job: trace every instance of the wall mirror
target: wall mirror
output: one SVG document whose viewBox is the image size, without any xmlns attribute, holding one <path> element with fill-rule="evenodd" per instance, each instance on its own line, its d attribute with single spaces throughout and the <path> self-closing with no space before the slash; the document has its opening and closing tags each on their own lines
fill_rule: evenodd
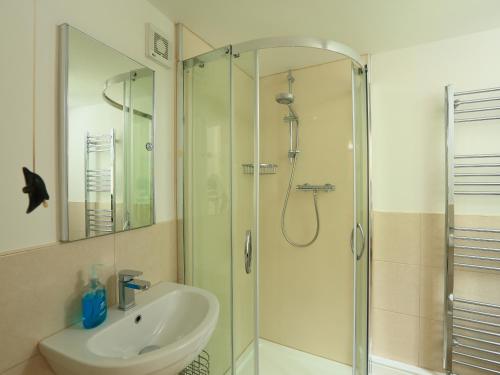
<svg viewBox="0 0 500 375">
<path fill-rule="evenodd" d="M 147 226 L 154 223 L 153 143 L 154 105 L 154 72 L 117 51 L 67 24 L 60 26 L 60 85 L 61 131 L 60 173 L 61 177 L 61 240 L 72 241 Z"/>
</svg>

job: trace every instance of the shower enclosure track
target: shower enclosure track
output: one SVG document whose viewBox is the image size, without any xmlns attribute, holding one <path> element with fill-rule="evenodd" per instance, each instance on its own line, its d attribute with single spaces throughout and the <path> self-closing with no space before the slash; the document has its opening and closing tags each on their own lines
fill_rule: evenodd
<svg viewBox="0 0 500 375">
<path fill-rule="evenodd" d="M 450 84 L 446 89 L 446 198 L 447 196 L 445 233 L 446 243 L 445 301 L 444 322 L 444 368 L 447 374 L 460 374 L 460 369 L 468 369 L 483 374 L 500 374 L 500 305 L 486 300 L 474 300 L 457 296 L 454 292 L 455 270 L 466 270 L 492 274 L 500 278 L 500 228 L 459 226 L 455 224 L 455 196 L 463 196 L 459 199 L 471 199 L 469 203 L 473 205 L 475 197 L 485 197 L 489 204 L 500 204 L 495 197 L 500 195 L 500 148 L 497 152 L 470 154 L 455 154 L 455 131 L 457 127 L 472 127 L 475 136 L 480 137 L 481 132 L 494 126 L 500 126 L 500 109 L 500 96 L 483 96 L 487 94 L 499 94 L 500 87 L 468 91 L 456 92 Z M 494 104 L 482 106 L 485 102 Z M 478 117 L 468 117 L 476 113 Z"/>
</svg>

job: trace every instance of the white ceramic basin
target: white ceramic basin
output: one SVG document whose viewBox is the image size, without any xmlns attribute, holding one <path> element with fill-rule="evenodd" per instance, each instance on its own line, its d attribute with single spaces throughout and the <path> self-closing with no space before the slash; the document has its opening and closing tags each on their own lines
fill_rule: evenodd
<svg viewBox="0 0 500 375">
<path fill-rule="evenodd" d="M 196 288 L 173 283 L 164 282 L 154 286 L 148 291 L 136 294 L 136 307 L 124 312 L 114 307 L 109 310 L 107 320 L 98 327 L 88 330 L 79 324 L 66 329 L 40 342 L 40 350 L 57 375 L 143 375 L 147 374 L 164 375 L 177 374 L 189 364 L 202 350 L 206 345 L 215 328 L 219 313 L 219 305 L 215 296 L 209 292 Z"/>
</svg>

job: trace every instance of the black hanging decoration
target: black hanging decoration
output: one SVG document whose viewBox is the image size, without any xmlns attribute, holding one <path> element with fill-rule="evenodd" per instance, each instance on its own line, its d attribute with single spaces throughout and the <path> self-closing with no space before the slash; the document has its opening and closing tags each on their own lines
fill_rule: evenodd
<svg viewBox="0 0 500 375">
<path fill-rule="evenodd" d="M 35 208 L 36 209 L 42 202 L 45 208 L 47 205 L 46 200 L 49 200 L 49 196 L 44 182 L 42 178 L 37 174 L 31 171 L 27 168 L 23 166 L 23 172 L 25 180 L 26 185 L 23 189 L 22 192 L 28 194 L 29 198 L 29 205 L 26 212 L 27 214 L 32 212 Z"/>
</svg>

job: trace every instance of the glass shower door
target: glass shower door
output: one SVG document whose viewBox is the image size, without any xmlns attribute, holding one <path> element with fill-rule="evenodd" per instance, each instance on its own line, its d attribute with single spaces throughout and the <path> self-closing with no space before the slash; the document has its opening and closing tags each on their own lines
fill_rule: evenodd
<svg viewBox="0 0 500 375">
<path fill-rule="evenodd" d="M 369 207 L 368 150 L 368 132 L 367 73 L 361 68 L 353 64 L 352 69 L 353 120 L 354 156 L 355 216 L 353 234 L 354 290 L 354 318 L 353 375 L 368 375 L 368 325 L 369 303 L 369 229 Z"/>
<path fill-rule="evenodd" d="M 153 104 L 151 94 L 154 90 L 154 72 L 148 69 L 142 69 L 130 72 L 130 109 L 128 114 L 129 122 L 126 133 L 127 145 L 127 161 L 126 168 L 127 182 L 126 191 L 128 196 L 126 203 L 126 220 L 129 230 L 153 224 L 154 220 L 153 199 L 154 186 L 153 181 L 153 126 L 152 122 Z"/>
<path fill-rule="evenodd" d="M 184 160 L 184 239 L 185 261 L 185 283 L 211 291 L 218 299 L 220 306 L 220 313 L 216 328 L 205 350 L 204 356 L 209 358 L 210 373 L 224 375 L 232 372 L 232 289 L 233 285 L 232 268 L 231 194 L 231 57 L 223 48 L 184 62 L 184 135 L 185 139 Z"/>
<path fill-rule="evenodd" d="M 211 374 L 219 375 L 240 374 L 256 374 L 256 331 L 257 235 L 256 226 L 258 171 L 256 165 L 258 156 L 255 107 L 256 89 L 254 52 L 232 57 L 231 49 L 227 47 L 184 61 L 184 213 L 184 254 L 185 282 L 210 291 L 217 296 L 220 306 L 219 322 L 205 352 L 209 357 Z"/>
<path fill-rule="evenodd" d="M 257 374 L 258 343 L 257 326 L 257 288 L 258 266 L 257 252 L 258 242 L 257 221 L 257 198 L 259 179 L 257 132 L 256 95 L 257 90 L 256 71 L 256 52 L 252 51 L 233 56 L 232 73 L 232 174 L 232 227 L 233 249 L 233 321 L 234 341 L 233 345 L 234 355 L 234 374 L 243 375 Z"/>
</svg>

